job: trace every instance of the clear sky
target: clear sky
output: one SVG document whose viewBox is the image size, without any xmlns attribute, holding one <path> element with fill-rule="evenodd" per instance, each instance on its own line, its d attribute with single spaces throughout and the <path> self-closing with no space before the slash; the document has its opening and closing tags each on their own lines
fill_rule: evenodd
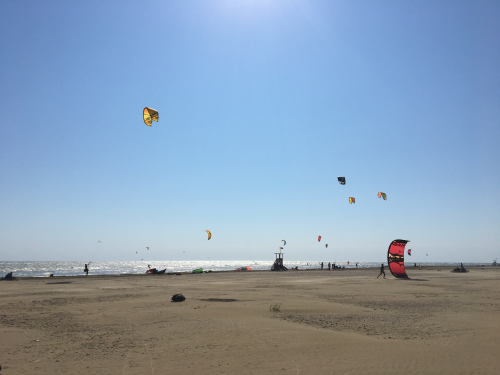
<svg viewBox="0 0 500 375">
<path fill-rule="evenodd" d="M 271 260 L 285 238 L 285 260 L 317 260 L 384 261 L 389 243 L 396 238 L 411 240 L 412 261 L 490 262 L 500 254 L 500 1 L 295 1 L 291 0 L 135 1 L 0 1 L 0 260 L 184 260 Z M 147 128 L 141 118 L 145 105 L 159 110 L 160 121 Z M 338 185 L 337 176 L 346 176 L 347 185 Z M 387 201 L 377 198 L 378 191 L 387 193 Z M 207 241 L 206 229 L 211 230 L 213 239 Z M 356 204 L 348 204 L 349 195 L 356 198 Z"/>
</svg>

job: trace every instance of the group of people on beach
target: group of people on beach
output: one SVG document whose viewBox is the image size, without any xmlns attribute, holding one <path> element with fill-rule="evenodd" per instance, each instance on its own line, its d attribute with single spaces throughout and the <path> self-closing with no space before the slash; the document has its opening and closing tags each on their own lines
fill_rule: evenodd
<svg viewBox="0 0 500 375">
<path fill-rule="evenodd" d="M 343 269 L 345 269 L 345 266 L 336 266 L 336 264 L 332 262 L 328 262 L 327 266 L 328 268 L 328 270 Z M 321 262 L 320 264 L 321 270 L 324 270 L 324 262 Z"/>
</svg>

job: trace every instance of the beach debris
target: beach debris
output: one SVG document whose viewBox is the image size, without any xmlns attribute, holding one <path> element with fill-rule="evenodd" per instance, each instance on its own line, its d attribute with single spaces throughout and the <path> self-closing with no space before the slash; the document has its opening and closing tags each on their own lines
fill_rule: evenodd
<svg viewBox="0 0 500 375">
<path fill-rule="evenodd" d="M 277 303 L 279 304 L 271 304 L 269 310 L 271 312 L 281 312 L 280 310 L 282 303 Z"/>
<path fill-rule="evenodd" d="M 159 120 L 159 115 L 157 110 L 147 107 L 145 107 L 143 111 L 143 118 L 144 122 L 146 125 L 151 127 L 152 125 L 152 121 L 154 121 L 158 122 Z"/>
<path fill-rule="evenodd" d="M 318 236 L 318 242 L 322 241 L 321 240 L 321 236 Z"/>
<path fill-rule="evenodd" d="M 286 240 L 281 240 L 284 242 L 283 246 L 287 245 L 286 244 Z"/>
<path fill-rule="evenodd" d="M 353 197 L 349 197 L 349 203 L 351 204 L 355 203 L 355 198 Z"/>
<path fill-rule="evenodd" d="M 408 253 L 409 256 L 411 256 L 411 253 L 412 249 L 408 249 L 407 253 Z"/>
<path fill-rule="evenodd" d="M 382 192 L 380 192 L 379 191 L 378 196 L 380 199 L 382 196 L 383 200 L 384 200 L 388 199 L 387 198 L 386 194 Z"/>
<path fill-rule="evenodd" d="M 212 236 L 210 231 L 209 230 L 205 230 L 206 233 L 207 231 L 208 236 L 208 240 L 210 240 Z"/>
<path fill-rule="evenodd" d="M 346 182 L 345 177 L 338 177 L 338 181 L 341 185 L 345 185 Z"/>
<path fill-rule="evenodd" d="M 405 247 L 407 242 L 411 242 L 410 241 L 399 239 L 395 239 L 397 240 L 393 240 L 389 246 L 387 255 L 389 268 L 393 276 L 397 278 L 408 278 L 405 270 L 404 261 Z"/>
<path fill-rule="evenodd" d="M 180 302 L 185 301 L 185 297 L 181 294 L 174 294 L 171 299 L 171 302 Z"/>
</svg>

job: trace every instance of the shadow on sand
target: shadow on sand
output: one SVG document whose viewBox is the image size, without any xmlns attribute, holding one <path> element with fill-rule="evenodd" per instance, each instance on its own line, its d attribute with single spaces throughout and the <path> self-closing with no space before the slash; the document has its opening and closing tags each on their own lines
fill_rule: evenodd
<svg viewBox="0 0 500 375">
<path fill-rule="evenodd" d="M 69 281 L 63 281 L 59 282 L 48 282 L 45 284 L 70 284 L 73 282 Z"/>
</svg>

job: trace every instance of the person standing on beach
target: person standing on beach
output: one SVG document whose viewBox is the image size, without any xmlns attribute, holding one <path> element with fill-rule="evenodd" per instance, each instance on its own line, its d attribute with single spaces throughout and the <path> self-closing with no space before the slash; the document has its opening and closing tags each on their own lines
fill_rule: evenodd
<svg viewBox="0 0 500 375">
<path fill-rule="evenodd" d="M 384 266 L 385 265 L 381 264 L 380 273 L 377 277 L 377 278 L 381 275 L 383 274 L 383 278 L 385 279 L 385 275 Z"/>
<path fill-rule="evenodd" d="M 84 271 L 88 277 L 88 272 L 89 272 L 88 268 L 88 264 L 85 264 Z"/>
<path fill-rule="evenodd" d="M 331 264 L 329 261 L 328 266 L 328 270 L 332 269 L 331 268 Z"/>
<path fill-rule="evenodd" d="M 324 264 L 324 262 L 321 262 L 321 270 L 323 270 Z"/>
</svg>

